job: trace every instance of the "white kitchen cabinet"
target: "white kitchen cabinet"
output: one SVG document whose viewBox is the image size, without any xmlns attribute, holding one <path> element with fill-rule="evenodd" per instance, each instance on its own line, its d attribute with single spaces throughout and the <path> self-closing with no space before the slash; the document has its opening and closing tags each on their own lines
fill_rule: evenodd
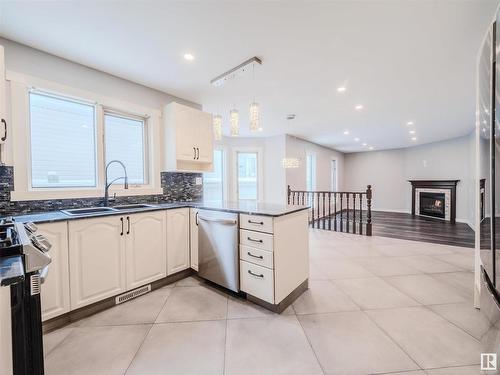
<svg viewBox="0 0 500 375">
<path fill-rule="evenodd" d="M 126 236 L 126 266 L 127 270 L 126 279 L 126 283 L 127 291 L 152 282 L 161 278 L 166 277 L 166 233 L 167 229 L 166 222 L 166 216 L 164 211 L 154 211 L 125 216 L 126 224 L 125 232 Z"/>
<path fill-rule="evenodd" d="M 39 224 L 37 234 L 41 234 L 50 242 L 52 246 L 49 252 L 51 260 L 47 277 L 41 287 L 41 298 L 42 320 L 44 321 L 55 317 L 70 311 L 70 298 L 69 263 L 68 240 L 68 223 L 62 222 Z"/>
<path fill-rule="evenodd" d="M 125 251 L 126 235 L 125 228 L 126 224 L 123 217 L 115 216 L 69 221 L 69 229 L 70 285 L 71 309 L 73 310 L 121 293 L 126 290 L 126 260 Z"/>
<path fill-rule="evenodd" d="M 0 127 L 0 144 L 6 143 L 7 135 L 6 110 L 6 85 L 5 66 L 4 51 L 4 47 L 0 45 L 0 122 L 1 120 Z"/>
<path fill-rule="evenodd" d="M 163 116 L 163 126 L 165 155 L 164 166 L 167 171 L 199 171 L 204 172 L 213 170 L 213 144 L 212 115 L 194 108 L 183 105 L 174 102 L 164 107 Z"/>
<path fill-rule="evenodd" d="M 194 270 L 198 271 L 198 229 L 197 216 L 198 210 L 192 207 L 190 210 L 190 260 L 191 266 Z"/>
<path fill-rule="evenodd" d="M 181 271 L 190 267 L 189 244 L 189 235 L 190 237 L 189 224 L 190 214 L 189 208 L 181 208 L 179 209 L 172 209 L 167 211 L 167 274 L 169 275 Z"/>
</svg>

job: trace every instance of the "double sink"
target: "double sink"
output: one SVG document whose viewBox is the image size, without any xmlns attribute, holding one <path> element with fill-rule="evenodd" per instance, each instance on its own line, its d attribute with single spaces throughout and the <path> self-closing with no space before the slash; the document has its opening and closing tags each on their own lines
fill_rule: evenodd
<svg viewBox="0 0 500 375">
<path fill-rule="evenodd" d="M 71 216 L 90 215 L 102 213 L 113 212 L 125 211 L 138 209 L 153 208 L 158 207 L 150 204 L 129 204 L 127 205 L 122 205 L 111 207 L 94 207 L 71 209 L 65 210 L 61 210 L 63 213 Z"/>
</svg>

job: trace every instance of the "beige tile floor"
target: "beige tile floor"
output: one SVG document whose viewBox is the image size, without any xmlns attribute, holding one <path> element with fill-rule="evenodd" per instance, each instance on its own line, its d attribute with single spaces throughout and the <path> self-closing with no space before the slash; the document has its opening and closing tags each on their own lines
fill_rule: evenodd
<svg viewBox="0 0 500 375">
<path fill-rule="evenodd" d="M 470 249 L 376 237 L 364 237 L 318 230 L 310 230 L 310 288 L 281 315 L 276 315 L 255 305 L 227 295 L 196 278 L 191 277 L 48 334 L 44 337 L 47 375 L 91 374 L 95 375 L 218 374 L 237 375 L 252 374 L 292 374 L 303 375 L 324 374 L 361 375 L 365 374 L 460 375 L 479 374 L 480 347 L 479 340 L 488 327 L 481 314 L 472 307 L 473 253 Z"/>
</svg>

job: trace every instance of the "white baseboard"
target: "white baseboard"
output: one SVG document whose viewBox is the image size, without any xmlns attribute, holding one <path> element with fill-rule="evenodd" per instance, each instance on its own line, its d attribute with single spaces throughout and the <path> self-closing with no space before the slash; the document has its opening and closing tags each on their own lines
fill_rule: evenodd
<svg viewBox="0 0 500 375">
<path fill-rule="evenodd" d="M 373 209 L 372 207 L 372 212 L 376 211 L 385 212 L 403 213 L 406 213 L 411 214 L 411 212 L 410 210 L 398 209 L 385 209 L 381 208 Z"/>
</svg>

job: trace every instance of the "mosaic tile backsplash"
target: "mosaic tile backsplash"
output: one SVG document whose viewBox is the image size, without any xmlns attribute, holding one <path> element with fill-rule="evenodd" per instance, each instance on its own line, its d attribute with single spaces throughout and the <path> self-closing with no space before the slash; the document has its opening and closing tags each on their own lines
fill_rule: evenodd
<svg viewBox="0 0 500 375">
<path fill-rule="evenodd" d="M 98 206 L 103 204 L 103 197 L 66 199 L 23 201 L 11 201 L 10 193 L 14 190 L 14 172 L 13 167 L 7 166 L 0 166 L 0 216 L 6 216 L 74 208 Z M 115 201 L 110 203 L 110 205 L 143 203 L 159 203 L 192 202 L 201 201 L 203 196 L 203 186 L 195 183 L 197 177 L 202 178 L 202 173 L 161 172 L 161 185 L 163 190 L 163 194 L 153 195 L 129 196 L 123 196 L 117 197 Z"/>
</svg>

